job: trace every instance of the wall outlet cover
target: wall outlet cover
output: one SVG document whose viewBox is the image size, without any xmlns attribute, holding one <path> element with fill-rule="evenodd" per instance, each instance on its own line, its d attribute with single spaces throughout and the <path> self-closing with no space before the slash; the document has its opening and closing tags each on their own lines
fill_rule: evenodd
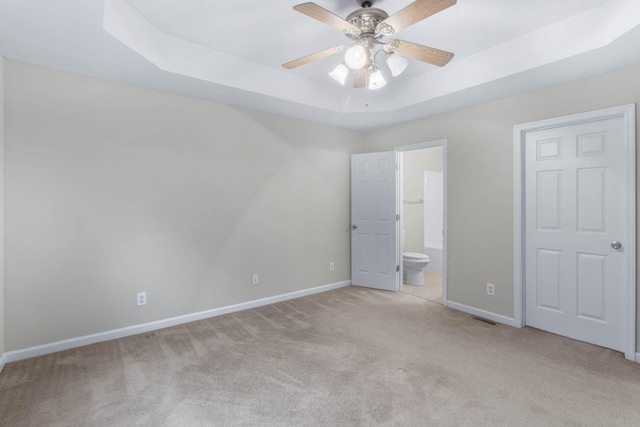
<svg viewBox="0 0 640 427">
<path fill-rule="evenodd" d="M 136 298 L 137 306 L 141 306 L 146 305 L 146 301 L 147 297 L 146 296 L 146 292 L 138 292 Z"/>
<path fill-rule="evenodd" d="M 495 285 L 490 283 L 487 283 L 486 285 L 486 289 L 487 295 L 491 296 L 495 296 Z"/>
</svg>

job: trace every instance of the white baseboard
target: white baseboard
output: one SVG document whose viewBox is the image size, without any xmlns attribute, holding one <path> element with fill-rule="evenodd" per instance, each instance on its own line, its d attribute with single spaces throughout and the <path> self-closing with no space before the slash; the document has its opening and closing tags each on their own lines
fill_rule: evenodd
<svg viewBox="0 0 640 427">
<path fill-rule="evenodd" d="M 448 300 L 446 303 L 447 307 L 486 319 L 499 323 L 504 324 L 509 326 L 518 327 L 514 319 L 502 315 L 468 306 Z"/>
<path fill-rule="evenodd" d="M 515 319 L 483 310 L 461 304 L 451 301 L 447 301 L 445 306 L 450 308 L 493 321 L 499 323 L 515 327 L 519 327 L 515 321 Z M 635 362 L 640 364 L 640 352 L 635 354 Z"/>
<path fill-rule="evenodd" d="M 6 363 L 17 361 L 92 344 L 125 337 L 161 329 L 221 315 L 249 309 L 310 295 L 320 293 L 351 285 L 351 280 L 336 283 L 274 296 L 233 305 L 185 315 L 108 331 L 55 342 L 23 349 L 16 350 L 4 353 L 0 359 L 0 372 Z"/>
</svg>

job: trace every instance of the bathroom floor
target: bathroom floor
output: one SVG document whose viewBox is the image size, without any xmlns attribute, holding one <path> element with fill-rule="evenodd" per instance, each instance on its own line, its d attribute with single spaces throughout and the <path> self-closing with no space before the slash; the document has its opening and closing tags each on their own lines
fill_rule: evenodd
<svg viewBox="0 0 640 427">
<path fill-rule="evenodd" d="M 428 270 L 424 270 L 425 286 L 417 286 L 404 283 L 402 292 L 414 296 L 434 302 L 442 304 L 442 273 L 430 271 Z"/>
</svg>

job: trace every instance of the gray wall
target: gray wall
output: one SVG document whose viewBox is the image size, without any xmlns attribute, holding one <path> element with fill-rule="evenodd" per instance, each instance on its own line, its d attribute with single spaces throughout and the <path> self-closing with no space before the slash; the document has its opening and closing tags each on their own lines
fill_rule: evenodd
<svg viewBox="0 0 640 427">
<path fill-rule="evenodd" d="M 343 281 L 350 280 L 349 182 L 350 153 L 364 141 L 364 134 L 110 82 L 6 60 L 5 64 L 6 136 L 6 351 L 9 351 Z M 135 294 L 146 290 L 149 304 L 138 309 L 135 304 Z M 251 286 L 252 273 L 260 274 L 260 285 Z M 329 272 L 328 264 L 335 261 L 335 272 Z"/>
<path fill-rule="evenodd" d="M 640 65 L 610 73 L 432 117 L 368 133 L 366 137 L 366 151 L 388 150 L 392 147 L 445 138 L 448 142 L 448 298 L 456 302 L 510 317 L 513 317 L 513 185 L 514 125 L 555 117 L 614 106 L 640 102 Z M 485 286 L 487 282 L 496 284 L 496 297 L 490 297 L 485 295 Z"/>
<path fill-rule="evenodd" d="M 4 271 L 4 195 L 4 108 L 4 59 L 0 54 L 0 359 L 5 351 L 5 311 L 4 290 L 5 286 L 4 279 L 5 276 Z"/>
<path fill-rule="evenodd" d="M 513 126 L 517 124 L 640 101 L 640 66 L 364 134 L 103 81 L 5 60 L 4 73 L 5 89 L 5 304 L 5 351 L 13 350 L 349 279 L 349 153 L 386 150 L 396 146 L 448 138 L 449 299 L 509 317 L 513 314 Z M 148 306 L 135 308 L 135 292 L 148 291 Z M 485 282 L 496 283 L 497 296 L 485 297 Z M 252 273 L 260 273 L 261 285 L 249 285 Z M 336 273 L 328 273 L 327 263 L 336 262 Z"/>
</svg>

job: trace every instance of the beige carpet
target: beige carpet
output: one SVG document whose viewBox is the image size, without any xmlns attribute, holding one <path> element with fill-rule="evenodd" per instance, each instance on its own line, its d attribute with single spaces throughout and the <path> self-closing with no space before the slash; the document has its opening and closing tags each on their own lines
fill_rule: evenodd
<svg viewBox="0 0 640 427">
<path fill-rule="evenodd" d="M 518 329 L 500 325 L 492 326 L 460 313 L 409 295 L 350 287 L 150 333 L 9 364 L 0 375 L 0 424 L 11 426 L 476 426 L 640 426 L 640 366 L 625 360 L 619 353 L 528 328 Z"/>
</svg>

